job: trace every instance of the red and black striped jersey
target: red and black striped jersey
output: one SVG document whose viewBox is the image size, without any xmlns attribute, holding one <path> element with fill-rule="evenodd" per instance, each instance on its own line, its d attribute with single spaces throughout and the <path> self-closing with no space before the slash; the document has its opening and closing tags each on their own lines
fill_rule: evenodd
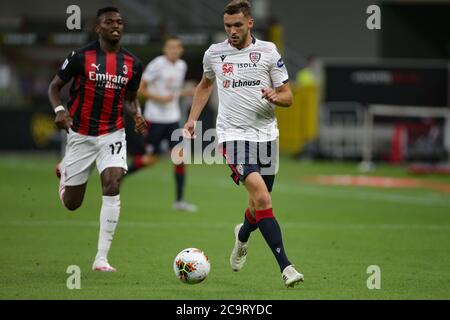
<svg viewBox="0 0 450 320">
<path fill-rule="evenodd" d="M 66 59 L 58 73 L 59 77 L 66 82 L 73 80 L 70 90 L 70 100 L 68 104 L 69 112 L 73 120 L 72 130 L 81 134 L 95 136 L 106 134 L 124 128 L 123 111 L 126 91 L 138 91 L 142 73 L 142 65 L 139 59 L 122 47 L 119 52 L 105 52 L 101 48 L 98 40 L 85 47 L 72 52 Z"/>
</svg>

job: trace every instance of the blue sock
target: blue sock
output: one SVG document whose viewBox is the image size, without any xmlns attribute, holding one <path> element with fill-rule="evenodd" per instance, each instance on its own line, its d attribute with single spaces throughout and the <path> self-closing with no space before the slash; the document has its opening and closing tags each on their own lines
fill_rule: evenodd
<svg viewBox="0 0 450 320">
<path fill-rule="evenodd" d="M 238 234 L 238 239 L 242 242 L 247 242 L 250 236 L 251 232 L 255 231 L 258 227 L 256 223 L 256 221 L 250 213 L 250 209 L 248 207 L 245 213 L 244 220 L 244 221 L 242 226 Z"/>
<path fill-rule="evenodd" d="M 272 213 L 272 209 L 268 209 L 264 210 L 256 211 L 256 216 L 259 217 L 262 213 L 262 219 L 257 219 L 257 224 L 259 229 L 266 241 L 266 242 L 271 249 L 279 265 L 281 273 L 287 266 L 291 265 L 291 264 L 286 255 L 283 244 L 281 230 L 279 225 Z"/>
</svg>

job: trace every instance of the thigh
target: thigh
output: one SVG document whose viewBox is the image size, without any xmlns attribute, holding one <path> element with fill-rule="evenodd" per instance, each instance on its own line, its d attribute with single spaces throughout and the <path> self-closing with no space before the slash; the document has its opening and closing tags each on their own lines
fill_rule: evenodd
<svg viewBox="0 0 450 320">
<path fill-rule="evenodd" d="M 67 187 L 85 185 L 91 172 L 92 166 L 96 159 L 98 151 L 95 140 L 95 137 L 81 135 L 70 130 L 66 147 L 66 152 L 63 160 L 61 166 L 62 171 L 61 174 L 64 175 L 64 185 Z"/>
<path fill-rule="evenodd" d="M 245 180 L 244 185 L 247 190 L 249 194 L 250 199 L 253 200 L 253 205 L 256 205 L 255 200 L 256 199 L 258 199 L 261 195 L 270 193 L 263 178 L 258 172 L 253 172 L 247 176 Z"/>
<path fill-rule="evenodd" d="M 64 203 L 67 204 L 74 204 L 76 207 L 80 205 L 83 201 L 87 185 L 87 183 L 82 184 L 74 186 L 67 186 L 65 187 L 64 196 Z"/>
<path fill-rule="evenodd" d="M 275 141 L 261 142 L 258 143 L 258 160 L 257 160 L 260 170 L 261 175 L 270 193 L 271 192 L 274 184 L 275 176 L 278 170 L 279 158 L 279 152 L 277 140 L 273 140 Z"/>
<path fill-rule="evenodd" d="M 239 185 L 239 183 L 245 181 L 248 175 L 255 171 L 259 173 L 260 169 L 257 163 L 256 148 L 250 141 L 240 141 L 228 141 L 223 143 L 222 148 L 222 152 L 229 166 L 232 171 L 231 177 L 235 183 Z"/>
<path fill-rule="evenodd" d="M 121 168 L 124 173 L 128 170 L 127 161 L 127 151 L 126 138 L 125 131 L 122 129 L 109 134 L 97 137 L 98 139 L 98 153 L 96 161 L 97 168 L 99 173 L 102 174 L 103 171 L 108 168 Z"/>
</svg>

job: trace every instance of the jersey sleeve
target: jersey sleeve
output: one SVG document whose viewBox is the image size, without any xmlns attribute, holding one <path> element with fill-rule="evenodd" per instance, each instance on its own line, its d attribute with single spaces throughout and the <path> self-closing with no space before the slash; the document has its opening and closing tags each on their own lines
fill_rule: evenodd
<svg viewBox="0 0 450 320">
<path fill-rule="evenodd" d="M 188 68 L 187 64 L 183 59 L 182 61 L 182 79 L 184 80 L 186 77 L 187 70 Z"/>
<path fill-rule="evenodd" d="M 270 76 L 273 84 L 275 88 L 279 87 L 285 84 L 289 81 L 289 77 L 287 69 L 281 56 L 276 48 L 277 47 L 274 47 L 270 63 Z"/>
<path fill-rule="evenodd" d="M 127 85 L 126 89 L 129 91 L 137 91 L 139 88 L 140 83 L 142 76 L 142 63 L 138 60 L 136 60 L 133 64 L 133 75 L 130 82 Z"/>
<path fill-rule="evenodd" d="M 213 79 L 215 76 L 211 60 L 211 55 L 210 50 L 207 50 L 204 55 L 203 60 L 203 72 L 205 76 L 209 79 Z"/>
<path fill-rule="evenodd" d="M 72 51 L 65 60 L 59 70 L 57 74 L 64 82 L 68 82 L 75 76 L 80 73 L 81 73 L 81 67 L 79 55 L 76 51 Z"/>
<path fill-rule="evenodd" d="M 150 83 L 155 81 L 158 77 L 160 73 L 159 72 L 159 68 L 157 62 L 156 64 L 156 60 L 153 60 L 147 65 L 143 73 L 142 78 L 145 82 Z"/>
</svg>

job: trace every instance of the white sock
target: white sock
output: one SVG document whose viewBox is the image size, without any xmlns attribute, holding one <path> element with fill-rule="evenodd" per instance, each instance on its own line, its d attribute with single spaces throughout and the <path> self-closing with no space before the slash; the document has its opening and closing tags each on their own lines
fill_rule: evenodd
<svg viewBox="0 0 450 320">
<path fill-rule="evenodd" d="M 100 228 L 98 244 L 98 252 L 95 260 L 102 259 L 107 260 L 107 257 L 119 218 L 120 212 L 120 194 L 115 196 L 102 196 L 102 205 L 100 215 Z"/>
</svg>

